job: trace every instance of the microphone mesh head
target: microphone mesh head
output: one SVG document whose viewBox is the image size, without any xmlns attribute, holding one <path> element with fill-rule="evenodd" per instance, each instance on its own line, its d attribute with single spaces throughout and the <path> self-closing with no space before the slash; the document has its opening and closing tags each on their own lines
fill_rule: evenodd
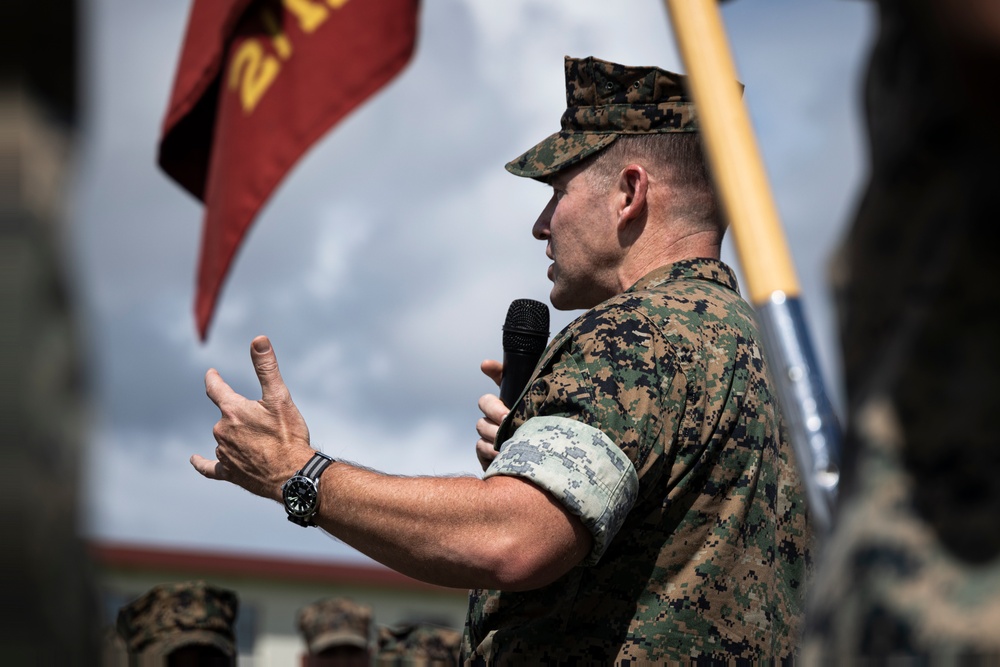
<svg viewBox="0 0 1000 667">
<path fill-rule="evenodd" d="M 503 350 L 508 351 L 540 354 L 544 349 L 547 343 L 549 334 L 549 310 L 545 304 L 531 299 L 516 299 L 510 304 L 503 328 Z"/>
</svg>

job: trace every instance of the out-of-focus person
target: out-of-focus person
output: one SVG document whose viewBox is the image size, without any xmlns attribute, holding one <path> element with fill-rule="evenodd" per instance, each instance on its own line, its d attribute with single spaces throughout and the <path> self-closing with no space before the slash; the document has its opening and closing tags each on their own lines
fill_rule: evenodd
<svg viewBox="0 0 1000 667">
<path fill-rule="evenodd" d="M 462 640 L 462 632 L 457 629 L 428 622 L 414 622 L 379 627 L 378 636 L 378 649 L 376 660 L 376 667 L 457 667 L 460 663 L 460 655 Z"/>
<path fill-rule="evenodd" d="M 6 541 L 0 552 L 0 654 L 7 664 L 95 665 L 100 658 L 99 596 L 91 561 L 81 534 L 81 463 L 89 434 L 87 356 L 83 348 L 81 320 L 67 235 L 68 184 L 75 160 L 78 108 L 79 10 L 74 0 L 7 0 L 0 9 L 6 34 L 0 47 L 0 365 L 0 482 L 4 491 L 0 520 Z"/>
<path fill-rule="evenodd" d="M 307 653 L 302 660 L 303 667 L 364 666 L 371 665 L 374 654 L 374 634 L 372 606 L 358 603 L 348 597 L 328 597 L 305 606 L 297 613 L 297 627 L 307 646 Z"/>
<path fill-rule="evenodd" d="M 234 625 L 238 611 L 238 598 L 236 592 L 200 581 L 171 584 L 160 584 L 120 608 L 117 619 L 117 629 L 126 646 L 130 662 L 145 667 L 235 667 L 237 659 Z"/>
<path fill-rule="evenodd" d="M 995 664 L 1000 658 L 1000 454 L 994 418 L 1000 405 L 1000 304 L 992 229 L 1000 218 L 1000 88 L 995 84 L 1000 65 L 1000 3 L 984 0 L 878 0 L 878 36 L 871 53 L 864 92 L 872 171 L 860 207 L 834 264 L 848 412 L 838 513 L 811 592 L 803 655 L 808 664 L 880 663 L 894 658 L 912 664 Z"/>
</svg>

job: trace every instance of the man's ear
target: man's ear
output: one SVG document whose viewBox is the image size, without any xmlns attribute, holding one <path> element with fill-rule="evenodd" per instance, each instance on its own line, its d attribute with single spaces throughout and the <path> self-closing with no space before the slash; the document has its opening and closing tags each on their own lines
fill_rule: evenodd
<svg viewBox="0 0 1000 667">
<path fill-rule="evenodd" d="M 619 182 L 619 196 L 618 223 L 620 232 L 632 222 L 644 219 L 647 206 L 647 198 L 649 185 L 648 174 L 643 166 L 631 163 L 621 170 Z"/>
</svg>

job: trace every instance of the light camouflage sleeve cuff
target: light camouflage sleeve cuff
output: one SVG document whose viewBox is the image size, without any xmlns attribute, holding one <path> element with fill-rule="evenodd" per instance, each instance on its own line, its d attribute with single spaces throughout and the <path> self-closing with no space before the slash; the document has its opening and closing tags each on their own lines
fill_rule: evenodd
<svg viewBox="0 0 1000 667">
<path fill-rule="evenodd" d="M 543 416 L 528 419 L 503 446 L 485 473 L 484 478 L 499 475 L 522 477 L 544 489 L 572 513 L 579 516 L 593 537 L 593 548 L 582 564 L 589 565 L 598 562 L 634 504 L 638 487 L 637 473 L 626 454 L 601 431 L 580 422 L 563 417 Z"/>
</svg>

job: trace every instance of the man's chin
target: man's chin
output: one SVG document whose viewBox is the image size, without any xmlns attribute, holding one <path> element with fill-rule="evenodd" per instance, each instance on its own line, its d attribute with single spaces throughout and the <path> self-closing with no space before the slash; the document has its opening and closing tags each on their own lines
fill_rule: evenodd
<svg viewBox="0 0 1000 667">
<path fill-rule="evenodd" d="M 555 288 L 553 288 L 550 293 L 550 301 L 554 309 L 561 311 L 567 311 L 579 309 L 583 307 L 575 303 L 567 294 L 560 292 Z"/>
<path fill-rule="evenodd" d="M 550 302 L 555 309 L 561 311 L 584 310 L 588 310 L 598 305 L 606 299 L 614 295 L 612 294 L 601 295 L 593 291 L 581 290 L 570 292 L 560 288 L 559 284 L 554 284 L 549 296 Z"/>
</svg>

